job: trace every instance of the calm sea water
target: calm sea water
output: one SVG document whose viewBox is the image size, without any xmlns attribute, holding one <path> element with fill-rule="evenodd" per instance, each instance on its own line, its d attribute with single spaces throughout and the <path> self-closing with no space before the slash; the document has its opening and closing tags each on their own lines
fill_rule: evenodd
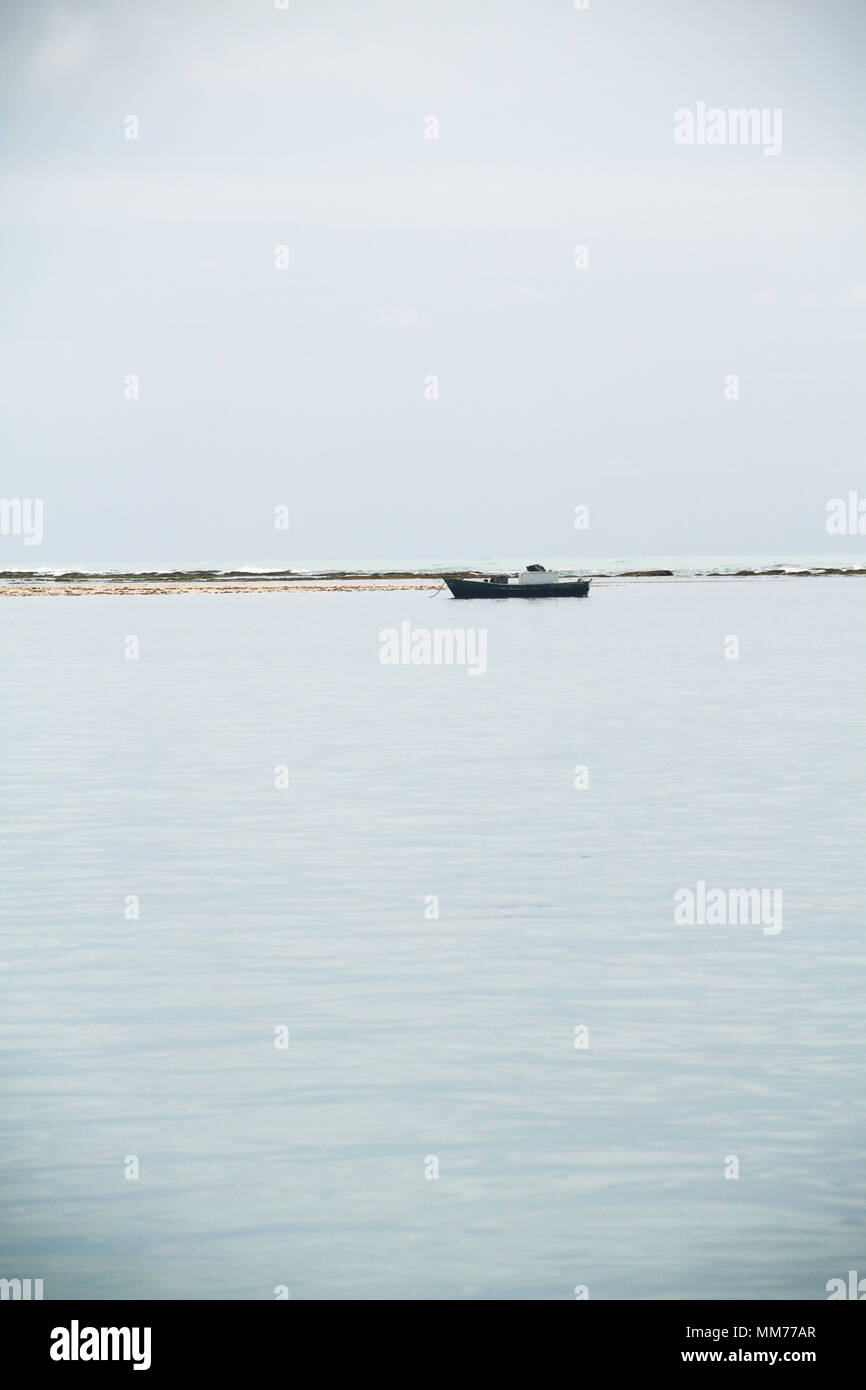
<svg viewBox="0 0 866 1390">
<path fill-rule="evenodd" d="M 592 1298 L 824 1297 L 827 1279 L 866 1269 L 866 1101 L 863 1088 L 866 588 L 860 579 L 821 579 L 596 584 L 588 601 L 465 604 L 417 593 L 3 599 L 2 604 L 3 856 L 0 1276 L 44 1278 L 46 1297 L 272 1298 L 281 1284 L 296 1298 L 569 1299 L 584 1284 Z M 488 668 L 381 665 L 379 632 L 406 620 L 416 627 L 485 627 Z M 784 927 L 674 925 L 674 892 L 701 879 L 711 887 L 781 889 Z M 139 660 L 123 658 L 130 635 L 140 639 Z M 575 789 L 575 766 L 588 768 L 589 787 Z M 739 660 L 724 657 L 728 637 L 739 638 Z"/>
</svg>

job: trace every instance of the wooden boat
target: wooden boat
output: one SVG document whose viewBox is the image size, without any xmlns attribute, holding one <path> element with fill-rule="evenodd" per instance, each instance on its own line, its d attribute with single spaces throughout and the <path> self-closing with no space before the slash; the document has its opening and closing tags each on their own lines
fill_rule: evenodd
<svg viewBox="0 0 866 1390">
<path fill-rule="evenodd" d="M 586 597 L 589 592 L 591 579 L 561 579 L 551 572 L 536 570 L 530 570 L 512 581 L 505 575 L 468 579 L 443 576 L 454 599 L 487 599 L 565 597 Z"/>
</svg>

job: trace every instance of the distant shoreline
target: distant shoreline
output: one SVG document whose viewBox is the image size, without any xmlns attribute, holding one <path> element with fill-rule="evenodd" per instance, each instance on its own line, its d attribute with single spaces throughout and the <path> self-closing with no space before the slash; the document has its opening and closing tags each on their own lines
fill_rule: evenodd
<svg viewBox="0 0 866 1390">
<path fill-rule="evenodd" d="M 386 572 L 335 572 L 312 574 L 224 572 L 216 571 L 116 573 L 86 574 L 79 572 L 38 573 L 0 571 L 0 597 L 140 595 L 194 593 L 234 594 L 240 593 L 436 591 L 444 587 L 443 574 L 402 571 Z M 642 581 L 679 583 L 787 578 L 866 576 L 866 565 L 859 567 L 775 567 L 763 569 L 712 570 L 677 573 L 669 569 L 606 571 L 573 571 L 581 576 L 589 575 L 601 585 Z M 447 572 L 460 577 L 481 577 L 487 572 L 479 570 L 456 570 Z"/>
</svg>

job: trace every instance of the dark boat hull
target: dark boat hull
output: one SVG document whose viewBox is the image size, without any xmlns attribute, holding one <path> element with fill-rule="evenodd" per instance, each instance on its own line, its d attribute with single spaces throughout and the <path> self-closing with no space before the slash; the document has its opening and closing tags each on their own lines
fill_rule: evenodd
<svg viewBox="0 0 866 1390">
<path fill-rule="evenodd" d="M 523 584 L 492 583 L 478 579 L 462 579 L 445 577 L 445 582 L 455 599 L 494 599 L 560 597 L 585 597 L 589 592 L 591 579 L 583 579 L 547 584 Z"/>
</svg>

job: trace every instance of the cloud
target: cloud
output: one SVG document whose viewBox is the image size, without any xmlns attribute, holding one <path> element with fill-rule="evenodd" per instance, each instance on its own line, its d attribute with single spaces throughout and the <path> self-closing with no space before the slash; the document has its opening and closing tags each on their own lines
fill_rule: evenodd
<svg viewBox="0 0 866 1390">
<path fill-rule="evenodd" d="M 14 171 L 0 177 L 0 216 L 5 223 L 40 215 L 90 223 L 102 218 L 129 217 L 175 221 L 267 223 L 287 229 L 303 226 L 440 230 L 450 232 L 555 231 L 561 251 L 563 273 L 573 274 L 571 253 L 578 227 L 586 244 L 603 246 L 607 255 L 634 250 L 634 225 L 640 221 L 642 251 L 651 245 L 696 253 L 708 242 L 729 251 L 807 247 L 811 251 L 839 246 L 839 203 L 845 193 L 851 219 L 866 217 L 866 194 L 849 179 L 835 179 L 832 196 L 822 197 L 828 178 L 808 169 L 784 181 L 759 179 L 750 171 L 727 167 L 693 172 L 685 183 L 675 171 L 636 167 L 592 172 L 578 181 L 570 169 L 509 168 L 496 193 L 479 180 L 476 165 L 452 163 L 447 182 L 431 181 L 420 159 L 381 163 L 275 172 L 137 172 L 121 173 Z M 144 138 L 133 149 L 150 149 Z"/>
<path fill-rule="evenodd" d="M 33 59 L 33 69 L 39 75 L 49 78 L 61 77 L 78 72 L 89 64 L 97 52 L 97 45 L 91 22 L 86 19 L 72 18 L 59 8 L 52 13 L 45 36 L 36 49 Z"/>
<path fill-rule="evenodd" d="M 338 92 L 344 97 L 363 92 L 392 91 L 398 86 L 410 92 L 419 79 L 419 69 L 424 69 L 425 55 L 422 47 L 366 41 L 355 47 L 340 46 L 329 39 L 316 42 L 291 36 L 281 37 L 266 45 L 250 42 L 238 44 L 234 36 L 231 48 L 223 52 L 217 47 L 184 55 L 184 73 L 198 86 L 213 90 L 229 89 L 235 94 L 240 86 L 258 92 L 268 88 L 282 94 L 288 92 Z"/>
<path fill-rule="evenodd" d="M 518 301 L 535 301 L 544 298 L 544 292 L 532 286 L 526 285 L 519 285 L 507 293 L 504 299 L 504 304 L 508 304 Z"/>
<path fill-rule="evenodd" d="M 373 319 L 374 324 L 387 326 L 402 329 L 422 326 L 423 321 L 418 313 L 414 310 L 406 311 L 388 311 L 378 310 Z"/>
</svg>

